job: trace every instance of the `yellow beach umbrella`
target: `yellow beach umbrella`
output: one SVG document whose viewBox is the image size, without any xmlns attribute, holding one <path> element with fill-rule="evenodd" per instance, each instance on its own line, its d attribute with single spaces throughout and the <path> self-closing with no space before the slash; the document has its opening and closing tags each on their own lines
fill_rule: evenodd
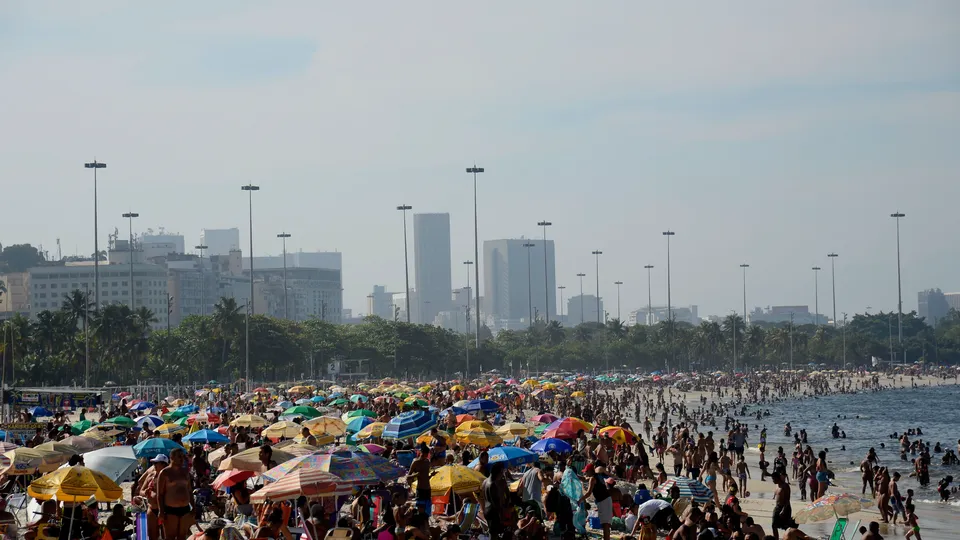
<svg viewBox="0 0 960 540">
<path fill-rule="evenodd" d="M 309 428 L 311 433 L 317 435 L 325 434 L 337 437 L 346 435 L 346 425 L 341 419 L 332 417 L 321 416 L 304 422 L 301 425 Z"/>
<path fill-rule="evenodd" d="M 447 465 L 437 469 L 430 479 L 430 488 L 433 496 L 442 496 L 452 487 L 455 493 L 460 494 L 470 493 L 478 491 L 485 478 L 481 473 L 472 469 L 459 465 Z M 417 487 L 417 481 L 412 486 L 415 490 Z"/>
<path fill-rule="evenodd" d="M 488 429 L 481 426 L 461 430 L 459 426 L 455 433 L 456 439 L 460 442 L 466 444 L 473 444 L 480 447 L 485 448 L 496 446 L 503 443 L 503 438 L 495 432 L 492 428 Z M 462 424 L 461 427 L 472 423 L 487 424 L 484 422 L 476 421 L 472 421 L 467 423 Z"/>
<path fill-rule="evenodd" d="M 40 451 L 32 448 L 20 447 L 4 453 L 3 464 L 7 465 L 0 473 L 10 476 L 34 474 L 39 471 L 44 473 L 57 469 L 62 463 L 55 453 Z"/>
<path fill-rule="evenodd" d="M 571 394 L 571 397 L 577 398 L 581 398 L 585 397 L 585 393 L 582 391 L 576 391 Z"/>
<path fill-rule="evenodd" d="M 462 391 L 464 390 L 464 386 L 457 384 L 459 385 L 455 385 L 450 388 L 451 391 Z"/>
<path fill-rule="evenodd" d="M 231 421 L 229 425 L 236 427 L 252 427 L 256 428 L 268 426 L 271 422 L 260 416 L 248 414 L 244 414 Z"/>
<path fill-rule="evenodd" d="M 521 437 L 525 437 L 532 434 L 532 428 L 521 423 L 511 422 L 504 425 L 496 429 L 496 433 L 505 438 Z"/>
<path fill-rule="evenodd" d="M 67 502 L 83 502 L 94 496 L 98 502 L 111 502 L 120 499 L 123 495 L 123 489 L 107 476 L 100 472 L 79 465 L 56 470 L 32 482 L 28 487 L 28 494 L 39 500 L 48 500 L 55 497 L 58 501 Z"/>
<path fill-rule="evenodd" d="M 253 447 L 222 460 L 217 469 L 221 471 L 235 469 L 260 473 L 269 469 L 271 467 L 264 467 L 259 458 L 260 447 Z M 296 456 L 289 452 L 289 447 L 283 450 L 273 449 L 271 459 L 278 464 L 290 460 Z"/>
<path fill-rule="evenodd" d="M 460 423 L 456 429 L 456 433 L 474 430 L 481 430 L 493 432 L 495 431 L 494 427 L 488 422 L 480 420 L 470 420 Z"/>
<path fill-rule="evenodd" d="M 609 438 L 618 444 L 633 444 L 637 439 L 637 435 L 632 431 L 616 426 L 608 426 L 599 430 L 599 436 Z"/>
<path fill-rule="evenodd" d="M 387 424 L 383 422 L 374 422 L 362 428 L 355 436 L 355 439 L 362 440 L 381 437 L 384 430 Z"/>
<path fill-rule="evenodd" d="M 178 433 L 185 434 L 189 430 L 189 426 L 171 423 L 167 423 L 157 427 L 155 431 L 159 437 L 168 439 Z"/>
<path fill-rule="evenodd" d="M 96 430 L 90 430 L 83 433 L 79 436 L 90 438 L 101 442 L 105 444 L 111 444 L 119 433 L 123 433 L 119 430 L 112 430 L 108 431 Z"/>
<path fill-rule="evenodd" d="M 328 435 L 322 434 L 318 435 L 310 434 L 315 439 L 316 443 L 315 447 L 318 447 L 335 443 L 335 437 Z M 290 440 L 294 441 L 293 442 L 307 446 L 308 439 L 300 435 L 296 437 Z"/>
<path fill-rule="evenodd" d="M 273 424 L 261 431 L 263 436 L 271 439 L 282 438 L 294 438 L 301 434 L 301 432 L 304 426 L 290 421 L 281 421 Z"/>
<path fill-rule="evenodd" d="M 416 443 L 425 443 L 429 445 L 433 444 L 434 439 L 429 430 L 422 434 L 416 439 Z M 449 441 L 451 436 L 447 432 L 438 430 L 438 436 L 446 441 Z"/>
</svg>

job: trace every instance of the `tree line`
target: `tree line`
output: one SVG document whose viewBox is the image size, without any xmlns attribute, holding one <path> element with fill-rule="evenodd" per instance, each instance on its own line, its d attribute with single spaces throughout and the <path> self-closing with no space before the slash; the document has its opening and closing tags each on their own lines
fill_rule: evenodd
<svg viewBox="0 0 960 540">
<path fill-rule="evenodd" d="M 469 355 L 470 374 L 495 368 L 510 374 L 556 370 L 586 371 L 619 370 L 651 372 L 656 370 L 711 371 L 737 369 L 782 369 L 814 363 L 833 368 L 870 365 L 872 357 L 889 363 L 892 351 L 896 361 L 960 364 L 960 313 L 953 311 L 932 328 L 914 313 L 903 314 L 903 346 L 899 343 L 896 313 L 857 314 L 844 326 L 745 324 L 740 316 L 731 315 L 718 322 L 705 321 L 696 326 L 676 321 L 663 321 L 653 326 L 626 326 L 617 319 L 565 327 L 556 321 L 539 321 L 526 330 L 499 332 L 495 337 L 484 326 L 478 348 L 474 337 L 430 325 L 418 325 L 372 317 L 357 325 L 338 325 L 316 319 L 299 322 L 259 315 L 249 318 L 249 350 L 251 377 L 258 381 L 329 378 L 328 367 L 334 359 L 365 359 L 370 376 L 453 378 L 463 376 Z M 158 315 L 144 307 L 133 310 L 122 304 L 110 304 L 96 311 L 86 292 L 75 290 L 65 296 L 60 309 L 43 311 L 32 320 L 19 314 L 0 325 L 1 373 L 9 385 L 83 385 L 88 350 L 91 367 L 91 384 L 165 383 L 230 382 L 245 376 L 246 342 L 245 314 L 233 298 L 221 298 L 210 315 L 188 317 L 171 329 L 152 330 Z"/>
</svg>

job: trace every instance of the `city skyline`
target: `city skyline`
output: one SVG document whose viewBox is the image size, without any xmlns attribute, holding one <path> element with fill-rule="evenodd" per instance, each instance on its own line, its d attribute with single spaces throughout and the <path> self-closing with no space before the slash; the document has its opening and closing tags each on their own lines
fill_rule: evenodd
<svg viewBox="0 0 960 540">
<path fill-rule="evenodd" d="M 334 12 L 304 2 L 296 19 L 278 7 L 209 2 L 190 21 L 135 5 L 65 6 L 54 12 L 38 4 L 17 1 L 5 17 L 13 29 L 1 78 L 8 95 L 7 123 L 18 128 L 1 134 L 5 187 L 25 204 L 8 204 L 0 218 L 1 242 L 42 244 L 48 252 L 59 238 L 66 253 L 93 253 L 93 180 L 81 164 L 95 158 L 110 165 L 98 172 L 100 247 L 112 229 L 127 230 L 121 213 L 136 209 L 135 234 L 161 223 L 184 232 L 211 226 L 238 227 L 240 248 L 248 252 L 247 197 L 234 184 L 254 182 L 254 256 L 280 254 L 279 230 L 292 232 L 287 250 L 319 249 L 344 253 L 345 307 L 362 313 L 372 284 L 403 291 L 403 250 L 397 200 L 422 211 L 450 213 L 453 283 L 460 286 L 460 262 L 474 259 L 472 185 L 462 170 L 475 163 L 486 170 L 478 179 L 479 239 L 540 237 L 539 220 L 550 220 L 549 239 L 556 241 L 556 284 L 576 289 L 578 272 L 587 273 L 585 292 L 595 294 L 593 250 L 601 250 L 600 293 L 609 307 L 620 286 L 624 314 L 647 305 L 645 264 L 652 264 L 652 303 L 666 304 L 666 246 L 660 232 L 671 229 L 671 303 L 678 306 L 697 304 L 702 314 L 742 312 L 741 267 L 747 262 L 747 306 L 815 304 L 812 266 L 819 266 L 820 315 L 833 316 L 828 254 L 835 252 L 837 312 L 896 311 L 897 275 L 893 212 L 905 212 L 900 227 L 904 311 L 911 311 L 918 290 L 959 291 L 960 250 L 936 233 L 957 229 L 960 161 L 952 143 L 960 137 L 960 73 L 954 52 L 956 8 L 952 3 L 893 5 L 854 1 L 841 6 L 789 5 L 773 12 L 706 6 L 691 15 L 679 7 L 621 3 L 584 12 L 571 2 L 515 6 L 510 23 L 485 6 L 386 7 L 372 15 L 359 7 L 343 6 Z M 515 23 L 538 29 L 530 39 L 510 31 Z M 466 19 L 477 21 L 471 30 L 454 23 Z M 459 69 L 465 62 L 479 67 L 473 74 Z M 364 19 L 364 32 L 346 31 Z M 200 237 L 186 234 L 188 250 Z"/>
</svg>

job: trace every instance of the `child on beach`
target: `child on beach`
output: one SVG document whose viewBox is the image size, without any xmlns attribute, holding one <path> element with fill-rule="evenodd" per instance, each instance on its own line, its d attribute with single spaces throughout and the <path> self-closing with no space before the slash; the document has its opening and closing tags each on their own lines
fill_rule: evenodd
<svg viewBox="0 0 960 540">
<path fill-rule="evenodd" d="M 918 524 L 918 519 L 915 513 L 915 509 L 914 504 L 910 503 L 906 505 L 907 517 L 906 523 L 909 528 L 905 535 L 906 540 L 914 536 L 917 540 L 921 540 L 920 532 L 920 528 Z"/>
</svg>

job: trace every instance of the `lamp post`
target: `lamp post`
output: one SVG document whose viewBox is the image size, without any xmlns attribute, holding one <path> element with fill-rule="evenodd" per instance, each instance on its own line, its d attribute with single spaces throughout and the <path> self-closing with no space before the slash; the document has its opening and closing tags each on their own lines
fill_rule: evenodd
<svg viewBox="0 0 960 540">
<path fill-rule="evenodd" d="M 410 295 L 409 276 L 408 255 L 407 232 L 406 211 L 412 209 L 412 206 L 408 205 L 400 205 L 395 208 L 403 213 L 403 227 L 404 245 L 405 279 L 406 314 L 407 323 L 411 323 Z"/>
<path fill-rule="evenodd" d="M 522 245 L 527 250 L 528 282 L 528 308 L 529 312 L 528 319 L 528 323 L 529 327 L 533 328 L 533 310 L 532 303 L 531 258 L 531 248 L 535 247 L 535 244 L 527 242 Z"/>
<path fill-rule="evenodd" d="M 647 270 L 648 276 L 648 319 L 647 326 L 653 326 L 652 309 L 652 300 L 651 275 L 651 271 L 654 267 L 654 265 L 648 265 L 643 266 Z"/>
<path fill-rule="evenodd" d="M 481 312 L 480 305 L 479 272 L 479 254 L 478 231 L 477 193 L 477 174 L 485 172 L 483 167 L 479 167 L 475 166 L 466 168 L 466 172 L 473 175 L 474 199 L 475 237 L 475 258 L 474 260 L 477 264 L 477 270 L 475 273 L 475 284 L 476 310 L 475 314 L 476 322 L 476 346 L 479 350 L 480 342 L 479 344 L 480 326 L 481 322 L 480 317 Z"/>
<path fill-rule="evenodd" d="M 467 293 L 467 300 L 465 317 L 465 321 L 467 330 L 464 337 L 465 341 L 465 351 L 466 369 L 465 380 L 469 375 L 469 365 L 470 361 L 468 343 L 468 339 L 470 327 L 470 295 Z M 474 261 L 463 261 L 466 269 L 466 285 L 469 289 L 470 283 L 470 266 L 474 264 Z"/>
<path fill-rule="evenodd" d="M 129 273 L 130 285 L 130 308 L 131 312 L 135 310 L 135 305 L 134 274 L 133 270 L 134 262 L 134 240 L 132 230 L 132 219 L 140 216 L 138 213 L 130 212 L 122 214 L 122 218 L 127 218 L 129 223 L 129 255 L 130 269 Z"/>
<path fill-rule="evenodd" d="M 674 335 L 672 309 L 671 286 L 671 272 L 670 249 L 670 238 L 675 235 L 675 232 L 667 230 L 662 233 L 667 239 L 667 271 L 668 293 L 668 317 L 670 333 L 670 339 L 671 359 L 675 365 L 676 363 L 674 343 Z"/>
<path fill-rule="evenodd" d="M 552 222 L 546 221 L 544 220 L 537 223 L 537 225 L 543 227 L 544 268 L 545 290 L 545 309 L 544 311 L 545 323 L 549 323 L 549 310 L 550 296 L 549 291 L 550 291 L 548 279 L 548 257 L 547 252 L 546 229 L 547 227 L 552 225 Z"/>
<path fill-rule="evenodd" d="M 284 318 L 289 320 L 288 302 L 287 281 L 286 240 L 286 239 L 291 237 L 290 233 L 282 232 L 277 235 L 277 237 L 282 239 L 283 267 L 283 272 L 282 276 L 283 286 L 284 310 Z"/>
<path fill-rule="evenodd" d="M 196 249 L 200 251 L 200 259 L 199 263 L 200 273 L 200 297 L 201 295 L 200 304 L 201 302 L 200 311 L 201 316 L 205 315 L 205 283 L 203 271 L 203 256 L 204 250 L 208 249 L 208 245 L 200 244 L 195 246 L 195 250 Z"/>
<path fill-rule="evenodd" d="M 737 339 L 736 332 L 737 328 L 736 313 L 733 309 L 732 325 L 733 355 L 733 373 L 736 373 L 737 347 Z"/>
<path fill-rule="evenodd" d="M 248 192 L 249 206 L 249 241 L 250 253 L 249 257 L 250 265 L 250 297 L 247 306 L 245 321 L 245 374 L 246 390 L 249 391 L 250 385 L 250 358 L 249 354 L 250 342 L 249 338 L 250 322 L 250 318 L 254 311 L 254 267 L 253 234 L 252 199 L 253 192 L 261 190 L 259 186 L 249 184 L 241 187 L 242 190 Z"/>
<path fill-rule="evenodd" d="M 98 245 L 98 206 L 97 183 L 97 169 L 101 169 L 106 168 L 106 164 L 95 160 L 93 162 L 85 163 L 84 167 L 88 169 L 93 169 L 94 175 L 94 238 L 95 248 L 94 261 L 95 295 L 94 302 L 96 311 L 99 311 L 99 289 L 100 285 L 99 278 L 99 263 L 100 253 Z M 85 372 L 85 380 L 88 385 L 89 377 L 90 364 L 88 357 Z"/>
<path fill-rule="evenodd" d="M 617 301 L 618 310 L 617 312 L 618 316 L 617 318 L 619 322 L 621 319 L 621 314 L 620 291 L 620 286 L 624 283 L 621 281 L 615 281 L 614 283 L 617 287 Z"/>
<path fill-rule="evenodd" d="M 750 265 L 745 263 L 740 265 L 742 270 L 743 278 L 743 312 L 744 314 L 745 328 L 747 324 L 747 316 L 746 293 L 746 270 Z"/>
<path fill-rule="evenodd" d="M 563 298 L 564 293 L 563 292 L 566 287 L 562 285 L 557 287 L 560 292 L 560 303 L 558 311 L 558 318 L 562 320 L 564 314 L 563 310 L 564 306 Z"/>
<path fill-rule="evenodd" d="M 835 276 L 835 260 L 838 256 L 838 254 L 832 252 L 827 255 L 830 259 L 831 265 L 832 291 L 833 314 L 834 328 L 837 328 L 836 299 Z"/>
<path fill-rule="evenodd" d="M 583 324 L 584 320 L 584 301 L 583 282 L 583 278 L 587 274 L 583 273 L 579 273 L 575 274 L 580 278 L 580 295 L 581 311 L 580 324 Z"/>
<path fill-rule="evenodd" d="M 597 305 L 597 320 L 598 324 L 602 324 L 600 304 L 599 277 L 599 257 L 603 252 L 599 250 L 595 250 L 591 252 L 596 258 L 596 287 L 597 293 L 596 297 Z"/>
<path fill-rule="evenodd" d="M 845 370 L 846 366 L 846 347 L 845 334 L 845 330 L 847 319 L 847 314 L 843 312 L 842 341 L 843 345 L 842 360 L 843 369 Z"/>
<path fill-rule="evenodd" d="M 899 224 L 900 218 L 905 217 L 905 214 L 898 211 L 890 215 L 890 216 L 896 220 L 896 232 L 897 254 L 898 295 L 898 343 L 902 352 L 902 299 L 901 276 L 900 253 L 900 245 Z"/>
<path fill-rule="evenodd" d="M 818 274 L 821 269 L 818 265 L 811 268 L 814 272 L 815 278 L 815 315 L 816 325 L 820 326 L 819 318 L 818 295 Z"/>
</svg>

